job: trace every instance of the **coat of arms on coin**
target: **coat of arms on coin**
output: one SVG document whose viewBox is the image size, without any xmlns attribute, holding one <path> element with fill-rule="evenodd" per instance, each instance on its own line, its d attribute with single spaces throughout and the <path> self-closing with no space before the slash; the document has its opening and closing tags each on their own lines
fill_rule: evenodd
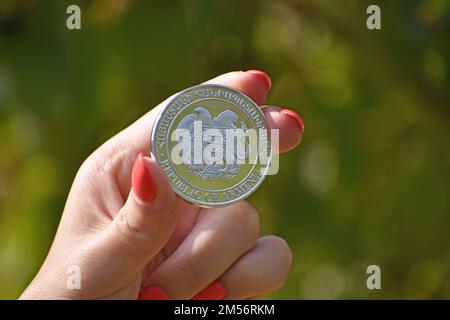
<svg viewBox="0 0 450 320">
<path fill-rule="evenodd" d="M 228 87 L 218 85 L 204 84 L 187 89 L 173 97 L 160 112 L 153 128 L 151 147 L 152 155 L 166 174 L 175 192 L 186 200 L 199 206 L 210 207 L 229 204 L 244 198 L 251 194 L 262 182 L 270 165 L 271 151 L 270 137 L 263 114 L 257 104 L 244 94 Z"/>
</svg>

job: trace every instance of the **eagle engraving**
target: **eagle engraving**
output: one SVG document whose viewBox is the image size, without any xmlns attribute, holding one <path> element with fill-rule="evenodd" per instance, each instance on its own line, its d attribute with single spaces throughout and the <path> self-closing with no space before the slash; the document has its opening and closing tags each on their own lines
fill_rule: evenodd
<svg viewBox="0 0 450 320">
<path fill-rule="evenodd" d="M 180 122 L 177 129 L 185 129 L 189 131 L 191 137 L 191 141 L 183 141 L 183 143 L 191 143 L 191 161 L 185 161 L 184 164 L 188 166 L 190 173 L 205 180 L 216 179 L 232 179 L 239 171 L 242 164 L 249 156 L 248 143 L 246 139 L 236 139 L 234 142 L 233 159 L 235 160 L 231 162 L 227 161 L 226 153 L 227 151 L 226 146 L 227 140 L 226 129 L 241 130 L 242 134 L 246 132 L 248 128 L 243 121 L 239 121 L 239 116 L 231 110 L 225 110 L 215 117 L 204 107 L 200 106 L 194 109 L 194 113 L 186 115 Z M 194 127 L 196 123 L 201 123 L 202 137 L 205 131 L 209 129 L 214 129 L 216 133 L 220 133 L 222 137 L 222 146 L 220 142 L 211 141 L 204 141 L 203 137 L 200 141 L 195 140 Z M 207 145 L 217 148 L 222 148 L 222 162 L 212 161 L 205 161 L 205 155 L 203 151 Z M 194 163 L 194 149 L 202 150 L 202 163 Z M 184 158 L 188 155 L 181 155 Z"/>
</svg>

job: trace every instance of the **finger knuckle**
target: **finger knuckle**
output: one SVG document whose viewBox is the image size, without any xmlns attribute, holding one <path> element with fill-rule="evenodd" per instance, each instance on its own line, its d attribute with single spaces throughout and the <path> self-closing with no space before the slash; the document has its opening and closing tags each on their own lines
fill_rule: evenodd
<svg viewBox="0 0 450 320">
<path fill-rule="evenodd" d="M 272 249 L 271 250 L 275 253 L 276 257 L 273 257 L 278 264 L 278 272 L 274 273 L 272 278 L 274 290 L 281 288 L 285 284 L 289 271 L 291 267 L 293 256 L 292 251 L 289 246 L 287 242 L 283 239 L 279 237 L 275 236 L 264 236 L 264 241 L 268 242 Z"/>
<path fill-rule="evenodd" d="M 114 221 L 114 225 L 118 235 L 119 235 L 122 243 L 131 249 L 135 252 L 146 252 L 149 248 L 153 246 L 158 245 L 157 239 L 151 236 L 147 233 L 141 228 L 137 225 L 131 225 L 127 218 L 126 213 L 120 212 L 118 217 Z"/>
<path fill-rule="evenodd" d="M 233 221 L 234 225 L 239 226 L 239 232 L 246 234 L 250 242 L 255 243 L 259 235 L 260 229 L 260 221 L 258 212 L 246 201 L 244 200 L 238 202 L 233 205 Z"/>
<path fill-rule="evenodd" d="M 200 277 L 199 276 L 198 271 L 194 268 L 192 263 L 188 260 L 184 260 L 181 262 L 179 262 L 177 267 L 182 279 L 183 279 L 183 286 L 190 289 L 191 290 L 195 288 L 199 288 L 201 285 Z"/>
</svg>

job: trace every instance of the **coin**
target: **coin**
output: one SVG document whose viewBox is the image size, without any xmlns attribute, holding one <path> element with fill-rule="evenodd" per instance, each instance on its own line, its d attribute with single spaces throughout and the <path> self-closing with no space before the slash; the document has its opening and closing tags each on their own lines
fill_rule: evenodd
<svg viewBox="0 0 450 320">
<path fill-rule="evenodd" d="M 264 116 L 258 105 L 242 92 L 222 85 L 202 84 L 182 91 L 169 100 L 160 112 L 153 127 L 151 143 L 151 154 L 167 176 L 174 191 L 185 200 L 202 207 L 214 207 L 230 204 L 245 198 L 255 191 L 264 179 L 270 165 L 271 153 L 270 138 Z"/>
</svg>

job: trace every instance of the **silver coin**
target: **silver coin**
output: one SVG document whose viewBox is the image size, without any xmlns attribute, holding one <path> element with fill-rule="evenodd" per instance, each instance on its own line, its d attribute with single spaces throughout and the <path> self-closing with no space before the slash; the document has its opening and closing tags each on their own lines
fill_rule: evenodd
<svg viewBox="0 0 450 320">
<path fill-rule="evenodd" d="M 248 197 L 262 182 L 269 168 L 271 155 L 270 138 L 264 116 L 258 105 L 243 93 L 225 86 L 209 84 L 204 84 L 189 88 L 176 95 L 163 107 L 157 118 L 152 131 L 151 148 L 152 155 L 167 176 L 175 192 L 187 201 L 202 207 L 212 207 L 226 205 Z"/>
</svg>

